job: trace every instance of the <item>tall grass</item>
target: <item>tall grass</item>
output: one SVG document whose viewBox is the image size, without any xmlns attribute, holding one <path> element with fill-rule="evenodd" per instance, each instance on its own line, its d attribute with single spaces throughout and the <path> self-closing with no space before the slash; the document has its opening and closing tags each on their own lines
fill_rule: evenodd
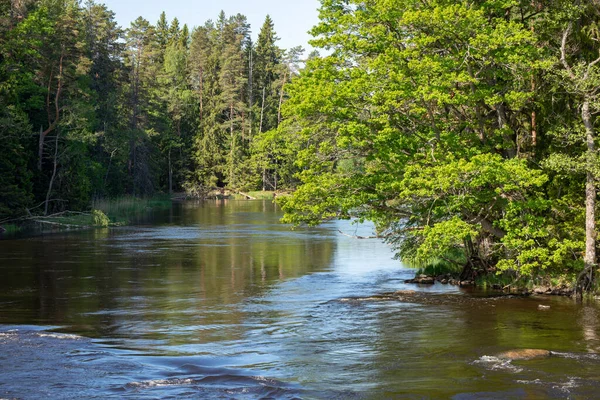
<svg viewBox="0 0 600 400">
<path fill-rule="evenodd" d="M 165 194 L 160 196 L 141 198 L 130 196 L 125 196 L 109 199 L 98 199 L 93 201 L 92 205 L 92 209 L 101 211 L 109 217 L 114 222 L 118 224 L 126 224 L 148 211 L 155 208 L 162 209 L 170 207 L 172 203 L 171 197 Z"/>
</svg>

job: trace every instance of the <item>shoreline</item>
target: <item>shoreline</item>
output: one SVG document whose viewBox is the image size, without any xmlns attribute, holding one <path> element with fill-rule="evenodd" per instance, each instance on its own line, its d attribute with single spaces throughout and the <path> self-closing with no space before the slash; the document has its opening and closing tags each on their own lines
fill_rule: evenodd
<svg viewBox="0 0 600 400">
<path fill-rule="evenodd" d="M 504 286 L 496 283 L 493 283 L 484 276 L 474 280 L 461 280 L 451 274 L 446 274 L 435 276 L 417 273 L 413 279 L 404 280 L 404 283 L 429 286 L 437 282 L 444 285 L 452 285 L 462 287 L 477 287 L 500 293 L 524 295 L 543 295 L 550 296 L 575 297 L 575 289 L 566 285 L 553 286 L 547 285 L 533 285 L 529 287 L 526 285 L 515 285 L 513 284 Z"/>
</svg>

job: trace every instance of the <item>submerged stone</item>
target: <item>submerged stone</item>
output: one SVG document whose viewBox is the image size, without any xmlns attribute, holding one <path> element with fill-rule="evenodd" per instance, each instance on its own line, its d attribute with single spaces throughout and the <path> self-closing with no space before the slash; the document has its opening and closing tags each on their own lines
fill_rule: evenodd
<svg viewBox="0 0 600 400">
<path fill-rule="evenodd" d="M 528 360 L 538 358 L 545 358 L 551 356 L 552 353 L 550 351 L 541 349 L 515 349 L 498 354 L 498 358 L 502 359 L 511 360 Z"/>
</svg>

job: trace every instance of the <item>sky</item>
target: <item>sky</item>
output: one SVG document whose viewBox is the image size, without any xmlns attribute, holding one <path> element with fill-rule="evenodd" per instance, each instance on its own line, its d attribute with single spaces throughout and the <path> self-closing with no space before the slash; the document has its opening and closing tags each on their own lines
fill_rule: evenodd
<svg viewBox="0 0 600 400">
<path fill-rule="evenodd" d="M 318 21 L 318 9 L 320 5 L 319 0 L 194 0 L 98 0 L 97 3 L 103 3 L 116 14 L 116 19 L 123 28 L 127 28 L 132 21 L 141 16 L 153 24 L 157 22 L 161 12 L 165 11 L 168 21 L 177 16 L 181 27 L 186 22 L 190 30 L 195 26 L 199 26 L 209 19 L 215 20 L 222 9 L 228 16 L 240 13 L 247 17 L 252 29 L 252 36 L 255 40 L 267 14 L 273 19 L 276 33 L 280 39 L 277 46 L 287 49 L 300 45 L 309 50 L 308 42 L 312 37 L 307 33 Z"/>
</svg>

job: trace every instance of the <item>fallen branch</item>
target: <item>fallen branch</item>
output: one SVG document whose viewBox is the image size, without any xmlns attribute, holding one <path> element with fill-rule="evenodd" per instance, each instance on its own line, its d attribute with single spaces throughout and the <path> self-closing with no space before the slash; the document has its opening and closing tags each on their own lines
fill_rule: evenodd
<svg viewBox="0 0 600 400">
<path fill-rule="evenodd" d="M 256 200 L 256 198 L 251 196 L 247 194 L 242 192 L 238 192 L 238 194 L 240 194 L 244 196 L 248 199 L 252 200 Z"/>
<path fill-rule="evenodd" d="M 84 228 L 90 228 L 90 226 L 86 225 L 77 225 L 62 223 L 58 222 L 48 221 L 41 219 L 34 219 L 35 222 L 52 225 L 56 226 L 60 226 L 70 228 L 75 228 L 79 229 Z"/>
</svg>

